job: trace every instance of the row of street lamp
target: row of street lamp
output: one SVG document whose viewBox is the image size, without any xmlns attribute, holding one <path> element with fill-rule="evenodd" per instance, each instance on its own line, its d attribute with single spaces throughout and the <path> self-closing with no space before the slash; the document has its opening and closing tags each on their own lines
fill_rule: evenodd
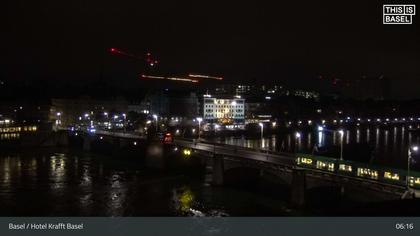
<svg viewBox="0 0 420 236">
<path fill-rule="evenodd" d="M 412 152 L 416 152 L 419 150 L 419 146 L 413 145 L 415 146 L 410 146 L 408 149 L 407 171 L 407 177 L 406 179 L 407 183 L 407 187 L 409 190 L 410 183 L 409 179 L 410 173 L 410 168 L 412 156 Z M 340 129 L 340 130 L 336 131 L 340 134 L 340 160 L 343 160 L 343 143 L 344 131 Z M 318 131 L 321 132 L 325 131 L 336 132 L 335 130 L 327 130 L 323 128 L 325 127 L 319 126 L 318 127 Z M 261 139 L 263 139 L 263 130 L 264 126 L 263 123 L 259 123 L 259 125 L 261 128 Z M 301 134 L 300 132 L 296 132 L 295 135 L 296 139 L 300 139 L 301 138 Z"/>
</svg>

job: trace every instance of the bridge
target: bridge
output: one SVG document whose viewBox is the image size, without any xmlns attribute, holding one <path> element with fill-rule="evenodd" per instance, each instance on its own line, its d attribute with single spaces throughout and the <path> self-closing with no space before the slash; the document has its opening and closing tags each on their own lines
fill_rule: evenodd
<svg viewBox="0 0 420 236">
<path fill-rule="evenodd" d="M 420 196 L 420 173 L 411 172 L 409 177 L 404 176 L 404 171 L 392 169 L 377 168 L 364 165 L 366 164 L 338 160 L 331 158 L 319 157 L 306 154 L 298 154 L 275 152 L 267 150 L 246 148 L 237 146 L 208 142 L 204 140 L 182 139 L 175 139 L 172 144 L 174 150 L 180 151 L 181 155 L 198 158 L 202 158 L 207 170 L 211 175 L 212 179 L 211 182 L 215 185 L 224 185 L 224 175 L 230 170 L 238 168 L 250 168 L 259 170 L 261 174 L 266 174 L 275 175 L 291 187 L 291 201 L 297 205 L 304 204 L 306 190 L 312 188 L 323 186 L 331 186 L 340 187 L 342 192 L 347 186 L 356 187 L 387 194 L 396 198 L 411 198 Z M 83 147 L 89 147 L 89 142 L 93 139 L 101 139 L 105 138 L 118 140 L 119 145 L 136 142 L 139 140 L 145 140 L 145 137 L 132 133 L 113 132 L 103 131 L 96 131 L 93 133 L 81 133 L 84 137 Z M 410 183 L 408 189 L 406 183 Z"/>
</svg>

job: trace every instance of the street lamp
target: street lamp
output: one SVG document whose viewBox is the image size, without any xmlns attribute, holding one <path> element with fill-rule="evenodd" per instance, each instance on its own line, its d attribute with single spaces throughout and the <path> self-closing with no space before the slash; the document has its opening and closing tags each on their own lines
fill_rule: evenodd
<svg viewBox="0 0 420 236">
<path fill-rule="evenodd" d="M 155 113 L 153 116 L 153 117 L 155 120 L 156 126 L 155 124 L 156 128 L 156 134 L 158 131 L 158 117 Z"/>
<path fill-rule="evenodd" d="M 297 153 L 297 144 L 298 146 L 297 142 L 301 137 L 301 133 L 300 132 L 296 132 L 295 135 L 295 139 L 296 137 L 295 142 L 295 153 Z"/>
<path fill-rule="evenodd" d="M 263 139 L 263 130 L 264 126 L 263 123 L 260 122 L 259 125 L 261 128 L 261 139 Z"/>
<path fill-rule="evenodd" d="M 61 117 L 62 113 L 60 112 L 58 112 L 56 113 L 57 119 L 56 125 L 59 126 L 61 125 Z"/>
<path fill-rule="evenodd" d="M 123 122 L 124 132 L 126 132 L 126 128 L 127 124 L 126 119 L 126 114 L 124 113 L 122 114 L 123 118 Z"/>
<path fill-rule="evenodd" d="M 201 125 L 201 123 L 203 119 L 201 117 L 197 117 L 196 120 L 197 120 L 199 125 L 198 130 L 198 140 L 200 140 Z"/>
<path fill-rule="evenodd" d="M 407 171 L 407 175 L 406 179 L 407 189 L 409 189 L 409 183 L 410 169 L 411 155 L 412 151 L 416 152 L 420 149 L 419 148 L 418 146 L 411 146 L 413 147 L 409 147 L 408 150 Z"/>
<path fill-rule="evenodd" d="M 216 152 L 216 144 L 215 146 L 216 142 L 216 137 L 217 131 L 220 127 L 220 125 L 216 124 L 214 124 L 214 132 L 215 136 L 213 142 L 213 153 L 215 156 Z"/>
<path fill-rule="evenodd" d="M 340 160 L 343 160 L 343 145 L 344 131 L 342 130 L 337 131 L 339 132 L 340 136 Z"/>
</svg>

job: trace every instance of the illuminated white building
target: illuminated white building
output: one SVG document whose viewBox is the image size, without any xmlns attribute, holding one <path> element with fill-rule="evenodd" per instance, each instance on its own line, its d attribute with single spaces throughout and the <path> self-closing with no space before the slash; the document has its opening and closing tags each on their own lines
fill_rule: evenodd
<svg viewBox="0 0 420 236">
<path fill-rule="evenodd" d="M 245 118 L 245 99 L 239 98 L 214 98 L 209 95 L 204 95 L 203 104 L 203 118 L 206 123 L 212 123 L 221 125 L 227 129 L 233 129 L 244 128 Z"/>
</svg>

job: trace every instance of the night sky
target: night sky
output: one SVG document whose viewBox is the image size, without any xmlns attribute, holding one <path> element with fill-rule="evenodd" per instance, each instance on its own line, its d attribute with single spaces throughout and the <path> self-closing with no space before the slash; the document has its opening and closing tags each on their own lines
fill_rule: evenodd
<svg viewBox="0 0 420 236">
<path fill-rule="evenodd" d="M 420 15 L 414 16 L 414 25 L 382 25 L 382 4 L 399 2 L 410 3 L 415 1 L 289 1 L 294 3 L 279 1 L 164 1 L 154 0 L 120 1 L 84 0 L 60 1 L 54 0 L 34 1 L 15 0 L 4 3 L 1 18 L 2 23 L 0 69 L 1 79 L 15 81 L 43 79 L 56 82 L 71 81 L 78 83 L 93 81 L 99 78 L 110 83 L 117 81 L 122 85 L 131 84 L 145 69 L 142 63 L 126 58 L 110 55 L 106 50 L 112 46 L 140 55 L 150 50 L 161 62 L 159 70 L 150 73 L 183 74 L 192 72 L 224 76 L 228 82 L 239 82 L 256 81 L 261 83 L 272 82 L 294 86 L 304 85 L 316 89 L 319 75 L 329 78 L 337 78 L 352 81 L 363 76 L 387 76 L 392 80 L 393 96 L 405 98 L 420 97 L 418 90 L 420 83 L 420 42 L 419 31 Z"/>
</svg>

